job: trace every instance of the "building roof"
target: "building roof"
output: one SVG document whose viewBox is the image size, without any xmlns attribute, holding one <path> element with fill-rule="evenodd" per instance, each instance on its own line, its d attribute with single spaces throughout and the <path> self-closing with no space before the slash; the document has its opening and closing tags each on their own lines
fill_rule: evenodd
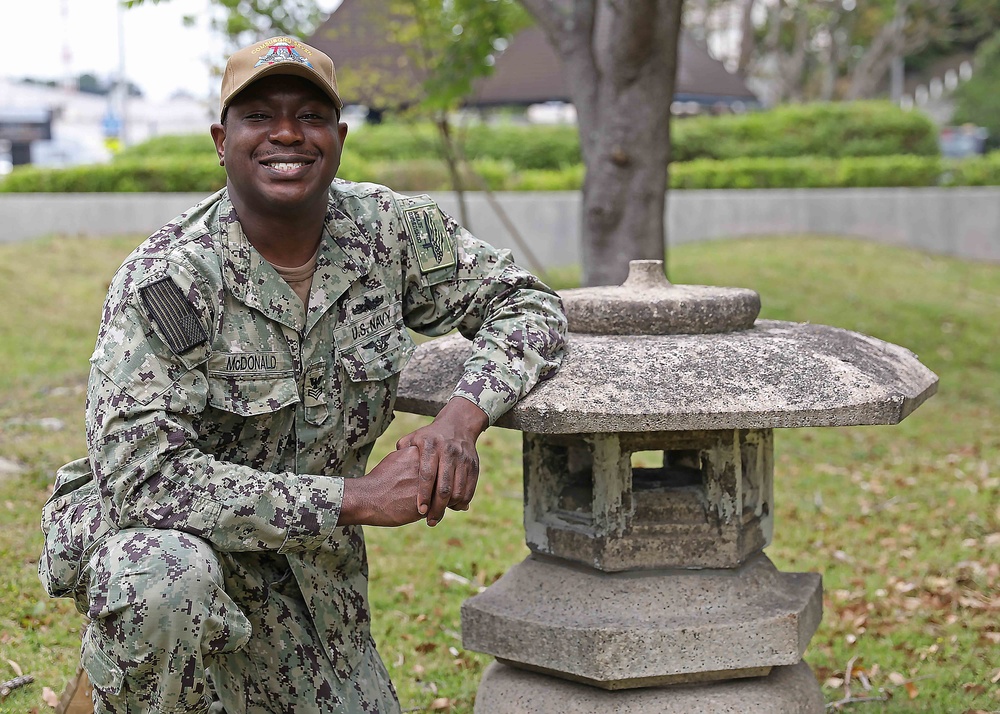
<svg viewBox="0 0 1000 714">
<path fill-rule="evenodd" d="M 518 105 L 556 101 L 571 101 L 561 61 L 538 26 L 527 28 L 512 39 L 508 48 L 497 59 L 493 74 L 478 85 L 469 103 L 475 105 Z M 677 76 L 675 86 L 675 99 L 683 101 L 697 101 L 704 104 L 738 101 L 757 103 L 756 98 L 740 77 L 727 71 L 722 63 L 712 58 L 705 47 L 683 32 L 680 37 Z"/>
<path fill-rule="evenodd" d="M 387 0 L 345 0 L 310 38 L 309 43 L 330 55 L 336 64 L 341 97 L 348 104 L 361 104 L 381 108 L 413 104 L 420 100 L 426 72 L 419 66 L 413 50 L 395 42 L 386 28 L 394 24 L 412 24 L 412 18 L 391 13 Z M 552 101 L 571 101 L 560 61 L 539 27 L 529 27 L 516 35 L 503 53 L 498 56 L 493 74 L 479 82 L 465 103 L 469 106 L 527 105 Z M 754 105 L 758 101 L 740 76 L 728 72 L 722 63 L 712 58 L 705 46 L 683 33 L 680 40 L 678 74 L 675 87 L 675 99 L 709 105 L 738 101 Z"/>
</svg>

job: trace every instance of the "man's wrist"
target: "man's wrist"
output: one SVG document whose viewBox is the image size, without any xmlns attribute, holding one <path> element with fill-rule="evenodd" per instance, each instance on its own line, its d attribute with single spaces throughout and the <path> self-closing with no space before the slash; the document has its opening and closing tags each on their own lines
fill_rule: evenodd
<svg viewBox="0 0 1000 714">
<path fill-rule="evenodd" d="M 345 478 L 344 483 L 342 504 L 337 526 L 360 525 L 366 523 L 366 515 L 364 511 L 370 501 L 364 496 L 364 485 L 359 478 Z"/>
<path fill-rule="evenodd" d="M 451 424 L 457 430 L 465 431 L 473 442 L 490 426 L 490 419 L 488 414 L 471 400 L 461 396 L 453 396 L 435 418 L 435 421 Z"/>
</svg>

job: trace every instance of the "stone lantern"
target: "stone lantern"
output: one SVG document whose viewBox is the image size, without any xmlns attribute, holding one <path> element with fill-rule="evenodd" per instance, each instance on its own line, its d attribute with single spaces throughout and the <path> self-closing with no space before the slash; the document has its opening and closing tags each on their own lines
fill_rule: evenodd
<svg viewBox="0 0 1000 714">
<path fill-rule="evenodd" d="M 570 336 L 562 369 L 501 418 L 499 425 L 523 431 L 524 521 L 530 556 L 461 608 L 464 646 L 497 657 L 484 673 L 475 708 L 481 714 L 576 712 L 824 712 L 821 688 L 801 656 L 822 618 L 822 588 L 819 574 L 779 572 L 763 552 L 773 534 L 773 428 L 896 424 L 936 391 L 937 377 L 905 349 L 858 333 L 820 325 L 756 320 L 761 302 L 755 291 L 669 284 L 660 261 L 635 261 L 623 286 L 564 291 Z M 433 415 L 447 402 L 471 347 L 458 335 L 423 344 L 402 376 L 397 409 Z"/>
</svg>

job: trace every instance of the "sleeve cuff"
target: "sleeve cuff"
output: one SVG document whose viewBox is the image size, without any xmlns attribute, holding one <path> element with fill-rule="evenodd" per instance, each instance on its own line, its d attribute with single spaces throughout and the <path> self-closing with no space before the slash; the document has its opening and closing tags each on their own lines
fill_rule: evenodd
<svg viewBox="0 0 1000 714">
<path fill-rule="evenodd" d="M 475 404 L 487 414 L 491 426 L 516 403 L 520 393 L 495 374 L 485 371 L 465 372 L 452 395 L 464 398 Z"/>
<path fill-rule="evenodd" d="M 286 537 L 278 552 L 306 551 L 319 549 L 328 542 L 337 526 L 343 502 L 344 481 L 342 477 L 299 475 L 297 479 L 298 495 Z"/>
</svg>

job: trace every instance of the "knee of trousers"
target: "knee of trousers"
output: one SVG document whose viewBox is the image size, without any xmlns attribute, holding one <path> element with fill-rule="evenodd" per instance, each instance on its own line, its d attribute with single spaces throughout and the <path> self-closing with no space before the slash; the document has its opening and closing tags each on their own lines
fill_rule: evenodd
<svg viewBox="0 0 1000 714">
<path fill-rule="evenodd" d="M 108 537 L 91 557 L 88 565 L 90 572 L 88 613 L 94 633 L 114 648 L 141 648 L 143 652 L 132 652 L 137 660 L 156 652 L 197 653 L 202 656 L 234 651 L 245 645 L 250 636 L 250 626 L 245 616 L 224 590 L 222 568 L 218 557 L 209 544 L 200 538 L 178 531 L 154 529 L 127 529 Z"/>
</svg>

